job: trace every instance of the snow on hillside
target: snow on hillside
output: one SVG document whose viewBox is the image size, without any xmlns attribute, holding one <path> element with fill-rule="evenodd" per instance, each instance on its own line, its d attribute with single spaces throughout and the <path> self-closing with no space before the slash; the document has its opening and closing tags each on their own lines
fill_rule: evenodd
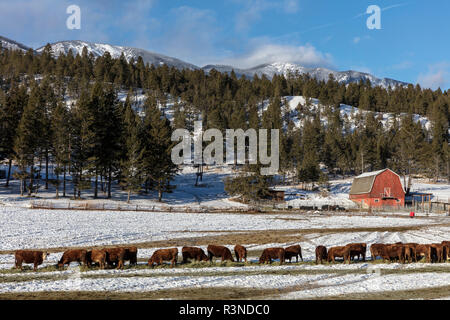
<svg viewBox="0 0 450 320">
<path fill-rule="evenodd" d="M 229 73 L 233 70 L 238 77 L 244 76 L 252 78 L 256 73 L 260 78 L 263 74 L 270 79 L 276 74 L 285 76 L 299 74 L 299 75 L 309 73 L 311 77 L 320 81 L 328 81 L 330 73 L 334 76 L 334 79 L 340 83 L 348 84 L 354 82 L 365 81 L 369 80 L 373 86 L 380 86 L 384 88 L 392 87 L 393 88 L 400 86 L 407 86 L 407 83 L 387 78 L 378 78 L 370 74 L 351 70 L 349 71 L 336 71 L 324 68 L 307 68 L 298 64 L 286 62 L 273 62 L 256 66 L 252 68 L 246 69 L 235 68 L 231 66 L 221 65 L 208 65 L 202 68 L 204 70 L 208 72 L 214 69 L 221 72 L 225 72 Z"/>
<path fill-rule="evenodd" d="M 27 51 L 29 48 L 26 46 L 13 40 L 9 39 L 5 37 L 0 36 L 0 43 L 2 48 L 12 50 L 16 50 Z"/>
<path fill-rule="evenodd" d="M 53 54 L 57 57 L 61 54 L 67 54 L 71 50 L 74 55 L 78 54 L 81 55 L 84 47 L 86 47 L 89 54 L 92 53 L 94 57 L 102 56 L 104 53 L 109 52 L 112 58 L 119 58 L 123 52 L 125 58 L 129 61 L 132 59 L 137 60 L 140 55 L 144 62 L 155 65 L 157 67 L 164 64 L 168 65 L 169 67 L 173 67 L 181 69 L 192 69 L 190 70 L 198 69 L 198 67 L 192 64 L 170 57 L 160 54 L 141 49 L 122 46 L 118 46 L 107 44 L 95 43 L 84 41 L 73 40 L 71 41 L 64 41 L 53 43 L 51 45 Z M 45 47 L 41 47 L 36 50 L 39 53 L 43 51 Z"/>
<path fill-rule="evenodd" d="M 310 106 L 306 107 L 306 99 L 302 96 L 286 96 L 281 98 L 282 104 L 285 99 L 288 104 L 289 116 L 294 122 L 295 126 L 298 128 L 302 126 L 304 120 L 300 120 L 298 117 L 297 105 L 301 104 L 305 111 L 315 114 L 320 111 L 321 113 L 321 123 L 327 125 L 327 120 L 326 116 L 323 112 L 326 108 L 315 98 L 310 98 Z M 380 121 L 385 129 L 389 128 L 392 124 L 395 118 L 395 114 L 391 113 L 387 113 L 367 111 L 345 104 L 340 104 L 340 114 L 342 119 L 348 118 L 350 121 L 352 131 L 357 128 L 357 124 L 356 119 L 358 114 L 360 114 L 364 117 L 369 114 L 374 114 L 375 118 Z M 414 121 L 418 122 L 427 130 L 431 129 L 431 123 L 428 118 L 414 113 Z M 265 111 L 271 102 L 267 99 L 260 107 L 260 112 Z M 404 112 L 399 117 L 406 115 Z"/>
</svg>

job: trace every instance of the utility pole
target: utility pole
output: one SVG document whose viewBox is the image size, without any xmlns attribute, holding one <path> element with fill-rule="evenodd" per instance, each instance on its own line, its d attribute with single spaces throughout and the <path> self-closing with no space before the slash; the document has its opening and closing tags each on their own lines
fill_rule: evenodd
<svg viewBox="0 0 450 320">
<path fill-rule="evenodd" d="M 364 173 L 364 157 L 363 150 L 361 150 L 361 165 L 362 163 L 361 170 L 361 174 Z"/>
</svg>

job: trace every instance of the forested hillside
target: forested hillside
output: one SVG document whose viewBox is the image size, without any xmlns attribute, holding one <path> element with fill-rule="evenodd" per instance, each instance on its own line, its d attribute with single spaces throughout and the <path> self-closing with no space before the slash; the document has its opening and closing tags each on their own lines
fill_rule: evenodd
<svg viewBox="0 0 450 320">
<path fill-rule="evenodd" d="M 48 44 L 41 53 L 7 50 L 0 50 L 0 157 L 11 164 L 13 160 L 20 168 L 17 178 L 21 179 L 23 193 L 33 194 L 35 172 L 42 168 L 41 176 L 49 183 L 60 186 L 64 194 L 68 175 L 74 186 L 74 197 L 79 197 L 82 191 L 90 189 L 97 197 L 99 181 L 107 181 L 110 196 L 112 183 L 117 180 L 129 193 L 153 189 L 159 192 L 159 198 L 174 187 L 169 184 L 178 170 L 170 161 L 170 151 L 174 144 L 170 139 L 173 128 L 192 128 L 193 120 L 202 119 L 204 128 L 233 129 L 261 128 L 280 129 L 280 173 L 302 182 L 312 182 L 327 179 L 326 173 L 348 175 L 388 167 L 402 174 L 422 174 L 433 179 L 450 179 L 449 138 L 450 97 L 448 91 L 422 89 L 419 85 L 386 89 L 372 86 L 370 82 L 339 84 L 332 76 L 326 81 L 318 81 L 306 75 L 276 75 L 270 80 L 264 76 L 250 79 L 212 70 L 206 73 L 202 70 L 180 70 L 165 66 L 145 65 L 142 59 L 127 61 L 124 56 L 114 60 L 108 52 L 96 59 L 84 49 L 82 55 L 62 54 L 55 59 Z M 357 120 L 343 117 L 340 110 L 342 104 L 373 112 L 359 113 Z M 297 105 L 294 113 L 286 109 L 285 96 L 303 96 L 305 102 Z M 142 89 L 146 96 L 141 113 L 133 108 L 135 94 Z M 384 126 L 376 113 L 392 113 L 394 117 L 392 125 Z M 416 122 L 414 114 L 427 117 L 431 125 L 428 129 Z M 47 176 L 49 164 L 53 164 L 58 174 L 54 180 Z M 118 96 L 122 92 L 129 92 L 126 102 L 119 101 Z M 311 109 L 312 99 L 318 99 L 321 108 Z M 171 107 L 172 123 L 168 120 L 163 111 Z"/>
</svg>

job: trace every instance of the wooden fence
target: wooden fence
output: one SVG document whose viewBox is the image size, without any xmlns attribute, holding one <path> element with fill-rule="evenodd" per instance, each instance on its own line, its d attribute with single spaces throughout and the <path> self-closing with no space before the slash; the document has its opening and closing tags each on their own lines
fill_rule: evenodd
<svg viewBox="0 0 450 320">
<path fill-rule="evenodd" d="M 57 202 L 41 200 L 35 200 L 31 202 L 31 209 L 46 209 L 55 210 L 59 209 L 66 210 L 78 210 L 101 211 L 129 211 L 152 212 L 168 212 L 191 213 L 254 213 L 259 212 L 259 209 L 255 208 L 246 208 L 242 207 L 230 208 L 213 208 L 201 206 L 163 206 L 153 205 L 131 204 L 124 203 L 104 202 L 74 201 Z"/>
</svg>

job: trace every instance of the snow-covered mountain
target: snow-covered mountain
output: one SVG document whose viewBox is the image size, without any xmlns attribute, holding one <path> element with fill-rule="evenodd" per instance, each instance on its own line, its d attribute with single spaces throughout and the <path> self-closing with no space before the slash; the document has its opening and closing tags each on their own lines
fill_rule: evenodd
<svg viewBox="0 0 450 320">
<path fill-rule="evenodd" d="M 206 72 L 210 72 L 213 68 L 220 72 L 225 72 L 230 73 L 233 69 L 238 77 L 245 76 L 251 78 L 256 74 L 260 76 L 264 75 L 270 79 L 276 74 L 284 74 L 286 77 L 289 73 L 296 74 L 302 74 L 309 73 L 313 78 L 327 81 L 331 72 L 338 82 L 346 84 L 363 80 L 370 80 L 372 85 L 386 88 L 390 86 L 393 88 L 399 86 L 406 86 L 407 83 L 387 78 L 378 78 L 370 74 L 356 71 L 336 71 L 324 68 L 308 68 L 295 63 L 283 62 L 275 62 L 260 65 L 246 69 L 241 69 L 226 65 L 207 65 L 201 68 Z M 62 53 L 66 54 L 71 50 L 74 55 L 81 54 L 84 47 L 96 57 L 102 56 L 105 52 L 109 52 L 113 58 L 118 58 L 123 53 L 125 57 L 128 61 L 133 58 L 136 60 L 140 55 L 144 62 L 158 66 L 165 64 L 180 69 L 189 69 L 193 70 L 200 69 L 198 66 L 178 59 L 142 49 L 115 45 L 95 43 L 84 41 L 72 40 L 56 42 L 51 44 L 52 50 L 55 56 L 57 56 Z M 0 41 L 4 48 L 24 50 L 28 50 L 29 48 L 17 42 L 0 36 Z M 44 46 L 35 50 L 39 53 L 43 51 Z"/>
<path fill-rule="evenodd" d="M 180 69 L 200 69 L 194 65 L 175 58 L 170 57 L 160 54 L 141 49 L 129 47 L 95 43 L 84 41 L 72 40 L 74 41 L 64 41 L 56 42 L 51 44 L 53 54 L 57 57 L 62 53 L 67 54 L 71 50 L 74 55 L 79 54 L 81 55 L 84 47 L 86 47 L 89 53 L 92 53 L 96 57 L 102 56 L 105 52 L 109 52 L 112 58 L 119 58 L 123 54 L 128 61 L 133 58 L 136 60 L 140 55 L 144 62 L 157 66 L 165 64 L 170 67 L 174 67 Z M 36 52 L 42 52 L 45 46 L 37 49 Z"/>
<path fill-rule="evenodd" d="M 329 74 L 333 74 L 334 78 L 340 83 L 347 83 L 358 82 L 361 80 L 369 80 L 375 86 L 380 86 L 386 88 L 390 86 L 393 88 L 399 86 L 406 86 L 407 83 L 387 78 L 380 79 L 370 74 L 356 71 L 344 71 L 340 72 L 324 68 L 307 68 L 297 64 L 280 62 L 264 64 L 252 68 L 246 69 L 233 68 L 232 66 L 220 65 L 208 65 L 202 68 L 204 70 L 208 72 L 214 69 L 221 72 L 225 72 L 230 73 L 233 69 L 238 77 L 245 75 L 247 77 L 252 77 L 256 74 L 260 77 L 263 75 L 271 79 L 276 74 L 284 74 L 286 77 L 289 73 L 294 74 L 302 74 L 309 73 L 314 79 L 327 81 L 329 77 Z"/>
<path fill-rule="evenodd" d="M 5 37 L 0 36 L 0 43 L 2 48 L 12 50 L 19 50 L 26 51 L 30 49 L 30 48 L 24 45 L 13 40 L 9 39 Z"/>
</svg>

